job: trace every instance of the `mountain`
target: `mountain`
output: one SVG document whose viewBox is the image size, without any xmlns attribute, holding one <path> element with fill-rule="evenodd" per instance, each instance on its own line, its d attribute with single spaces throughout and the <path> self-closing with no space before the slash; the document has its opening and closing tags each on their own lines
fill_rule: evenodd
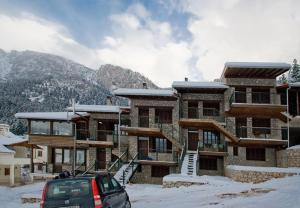
<svg viewBox="0 0 300 208">
<path fill-rule="evenodd" d="M 157 89 L 158 87 L 150 80 L 144 76 L 137 72 L 133 72 L 132 70 L 128 69 L 121 68 L 121 67 L 108 64 L 104 65 L 102 65 L 97 72 L 97 77 L 99 81 L 100 79 L 102 83 L 106 88 L 110 89 L 110 88 L 115 86 L 123 88 L 141 88 L 143 87 L 143 83 L 146 83 L 148 88 Z"/>
<path fill-rule="evenodd" d="M 6 52 L 0 49 L 0 123 L 5 123 L 10 124 L 13 132 L 19 134 L 24 133 L 26 124 L 14 118 L 15 112 L 42 111 L 62 111 L 69 105 L 72 98 L 75 98 L 77 103 L 86 104 L 105 104 L 107 96 L 111 96 L 110 89 L 112 88 L 111 83 L 114 83 L 118 87 L 133 87 L 142 86 L 142 82 L 146 82 L 152 87 L 157 87 L 149 80 L 138 73 L 120 67 L 109 65 L 104 65 L 97 71 L 62 57 L 50 54 L 28 51 L 16 51 Z M 114 102 L 125 104 L 126 100 L 122 99 L 113 98 Z"/>
</svg>

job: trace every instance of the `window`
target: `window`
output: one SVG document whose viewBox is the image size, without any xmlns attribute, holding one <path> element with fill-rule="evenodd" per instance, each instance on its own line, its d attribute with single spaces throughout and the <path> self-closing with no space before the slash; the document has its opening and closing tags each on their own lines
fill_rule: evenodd
<svg viewBox="0 0 300 208">
<path fill-rule="evenodd" d="M 10 174 L 10 168 L 5 168 L 5 176 L 11 175 Z"/>
<path fill-rule="evenodd" d="M 246 103 L 246 88 L 235 88 L 235 98 L 234 102 L 237 103 Z"/>
<path fill-rule="evenodd" d="M 31 127 L 30 132 L 31 134 L 35 134 L 50 135 L 50 122 L 48 121 L 31 121 Z"/>
<path fill-rule="evenodd" d="M 154 152 L 167 153 L 172 151 L 172 143 L 168 140 L 164 138 L 150 138 L 150 151 Z"/>
<path fill-rule="evenodd" d="M 241 118 L 237 118 L 235 119 L 236 127 L 236 136 L 240 138 L 247 138 L 247 118 L 239 117 Z"/>
<path fill-rule="evenodd" d="M 43 153 L 42 155 L 43 152 L 40 150 L 38 150 L 38 154 L 37 155 L 38 157 L 42 157 Z"/>
<path fill-rule="evenodd" d="M 72 124 L 71 122 L 67 123 L 69 122 L 53 122 L 53 135 L 57 135 L 70 136 L 72 135 Z"/>
<path fill-rule="evenodd" d="M 169 167 L 167 166 L 152 166 L 151 171 L 151 176 L 154 177 L 163 177 L 169 174 Z"/>
<path fill-rule="evenodd" d="M 206 145 L 219 144 L 220 142 L 220 133 L 216 131 L 208 130 L 204 130 L 203 132 L 204 144 Z"/>
<path fill-rule="evenodd" d="M 147 108 L 139 108 L 139 113 L 138 117 L 139 121 L 138 120 L 139 126 L 140 127 L 149 127 L 149 109 Z"/>
<path fill-rule="evenodd" d="M 220 104 L 219 102 L 203 102 L 203 116 L 219 116 Z"/>
<path fill-rule="evenodd" d="M 238 147 L 237 146 L 233 146 L 233 154 L 234 156 L 238 156 Z"/>
<path fill-rule="evenodd" d="M 257 89 L 253 88 L 252 91 L 252 103 L 270 103 L 270 89 Z"/>
<path fill-rule="evenodd" d="M 64 149 L 63 159 L 63 163 L 70 163 L 70 150 L 68 149 Z"/>
<path fill-rule="evenodd" d="M 265 161 L 265 149 L 263 148 L 246 148 L 246 159 L 249 160 L 264 161 Z"/>
<path fill-rule="evenodd" d="M 76 150 L 76 164 L 81 164 L 85 162 L 85 151 L 83 150 Z"/>
<path fill-rule="evenodd" d="M 41 171 L 43 170 L 43 164 L 38 164 L 37 167 L 38 170 Z"/>
<path fill-rule="evenodd" d="M 107 193 L 111 191 L 112 189 L 109 182 L 109 177 L 105 175 L 101 177 L 100 186 L 101 192 L 103 193 Z"/>
<path fill-rule="evenodd" d="M 252 131 L 255 137 L 260 138 L 267 138 L 270 133 L 271 133 L 271 129 L 270 128 L 271 124 L 270 119 L 260 118 L 252 118 L 252 125 L 253 127 Z"/>
<path fill-rule="evenodd" d="M 156 123 L 160 123 L 171 124 L 172 122 L 172 110 L 171 108 L 169 109 L 155 109 L 155 119 Z"/>
<path fill-rule="evenodd" d="M 209 170 L 217 170 L 217 158 L 213 157 L 200 157 L 199 161 L 200 169 Z"/>
<path fill-rule="evenodd" d="M 188 104 L 188 118 L 199 118 L 198 113 L 198 102 L 196 101 L 189 101 Z"/>
<path fill-rule="evenodd" d="M 58 148 L 56 148 L 55 151 L 55 163 L 62 163 L 62 149 Z"/>
<path fill-rule="evenodd" d="M 113 187 L 115 191 L 117 191 L 121 189 L 121 185 L 113 178 L 115 177 L 111 177 L 111 182 Z"/>
</svg>

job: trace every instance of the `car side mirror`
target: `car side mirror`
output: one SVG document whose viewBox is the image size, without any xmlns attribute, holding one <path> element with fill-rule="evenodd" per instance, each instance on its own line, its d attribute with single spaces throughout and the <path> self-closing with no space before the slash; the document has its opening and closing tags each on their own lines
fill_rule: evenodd
<svg viewBox="0 0 300 208">
<path fill-rule="evenodd" d="M 122 189 L 124 189 L 125 191 L 126 187 L 125 185 L 124 185 L 122 185 Z"/>
</svg>

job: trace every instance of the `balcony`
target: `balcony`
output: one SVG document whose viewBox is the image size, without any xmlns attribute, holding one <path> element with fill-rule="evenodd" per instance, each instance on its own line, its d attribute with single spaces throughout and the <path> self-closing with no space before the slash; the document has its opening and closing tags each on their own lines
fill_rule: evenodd
<svg viewBox="0 0 300 208">
<path fill-rule="evenodd" d="M 247 103 L 245 99 L 246 92 L 242 92 L 238 91 L 240 92 L 233 92 L 229 100 L 229 105 L 230 103 L 229 109 L 224 113 L 228 116 L 237 117 L 235 116 L 254 117 L 258 117 L 262 115 L 269 118 L 277 118 L 285 122 L 287 118 L 286 117 L 283 113 L 286 112 L 286 105 L 276 104 L 272 104 L 270 101 L 270 93 L 262 92 L 253 92 L 251 93 L 252 99 L 252 103 Z"/>
<path fill-rule="evenodd" d="M 198 107 L 188 107 L 188 118 L 199 118 Z"/>
<path fill-rule="evenodd" d="M 138 116 L 138 127 L 143 127 L 148 128 L 149 126 L 149 116 Z"/>
<path fill-rule="evenodd" d="M 242 138 L 262 139 L 272 139 L 283 140 L 287 140 L 287 129 L 286 127 L 282 128 L 278 128 L 262 127 L 252 127 L 240 126 L 242 127 L 237 127 L 236 131 L 237 133 L 237 137 Z"/>
</svg>

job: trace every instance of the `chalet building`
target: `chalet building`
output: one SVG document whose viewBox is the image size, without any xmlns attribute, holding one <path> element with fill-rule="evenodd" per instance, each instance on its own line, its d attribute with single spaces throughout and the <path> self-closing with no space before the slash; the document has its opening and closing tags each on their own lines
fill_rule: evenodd
<svg viewBox="0 0 300 208">
<path fill-rule="evenodd" d="M 120 114 L 124 118 L 128 112 L 128 107 L 93 105 L 75 105 L 74 109 L 75 113 L 69 107 L 66 112 L 43 112 L 17 113 L 15 116 L 20 119 L 26 119 L 28 122 L 28 138 L 30 144 L 41 145 L 47 147 L 47 172 L 52 173 L 58 173 L 64 170 L 79 172 L 90 170 L 96 170 L 107 169 L 111 162 L 113 156 L 112 151 L 117 142 L 117 134 L 115 133 L 119 120 Z M 75 156 L 76 170 L 72 169 L 74 160 L 73 159 Z"/>
<path fill-rule="evenodd" d="M 182 81 L 174 81 L 171 89 L 147 89 L 146 85 L 141 89 L 133 89 L 119 88 L 114 91 L 114 95 L 129 99 L 129 107 L 123 107 L 107 105 L 76 105 L 65 112 L 57 113 L 18 113 L 15 117 L 28 120 L 29 132 L 29 143 L 37 145 L 44 145 L 48 147 L 48 172 L 56 173 L 66 169 L 71 170 L 74 154 L 76 159 L 77 169 L 81 171 L 106 169 L 115 173 L 115 177 L 122 182 L 147 183 L 161 183 L 164 176 L 173 173 L 179 173 L 187 175 L 224 175 L 226 165 L 261 166 L 277 167 L 277 152 L 289 146 L 300 143 L 297 137 L 300 127 L 300 84 L 278 85 L 276 79 L 280 75 L 288 71 L 291 65 L 283 63 L 230 62 L 225 64 L 223 72 L 218 82 L 193 82 L 186 79 Z M 287 96 L 289 105 L 287 110 Z M 75 146 L 76 154 L 73 153 Z M 288 142 L 288 131 L 290 139 Z"/>
</svg>

